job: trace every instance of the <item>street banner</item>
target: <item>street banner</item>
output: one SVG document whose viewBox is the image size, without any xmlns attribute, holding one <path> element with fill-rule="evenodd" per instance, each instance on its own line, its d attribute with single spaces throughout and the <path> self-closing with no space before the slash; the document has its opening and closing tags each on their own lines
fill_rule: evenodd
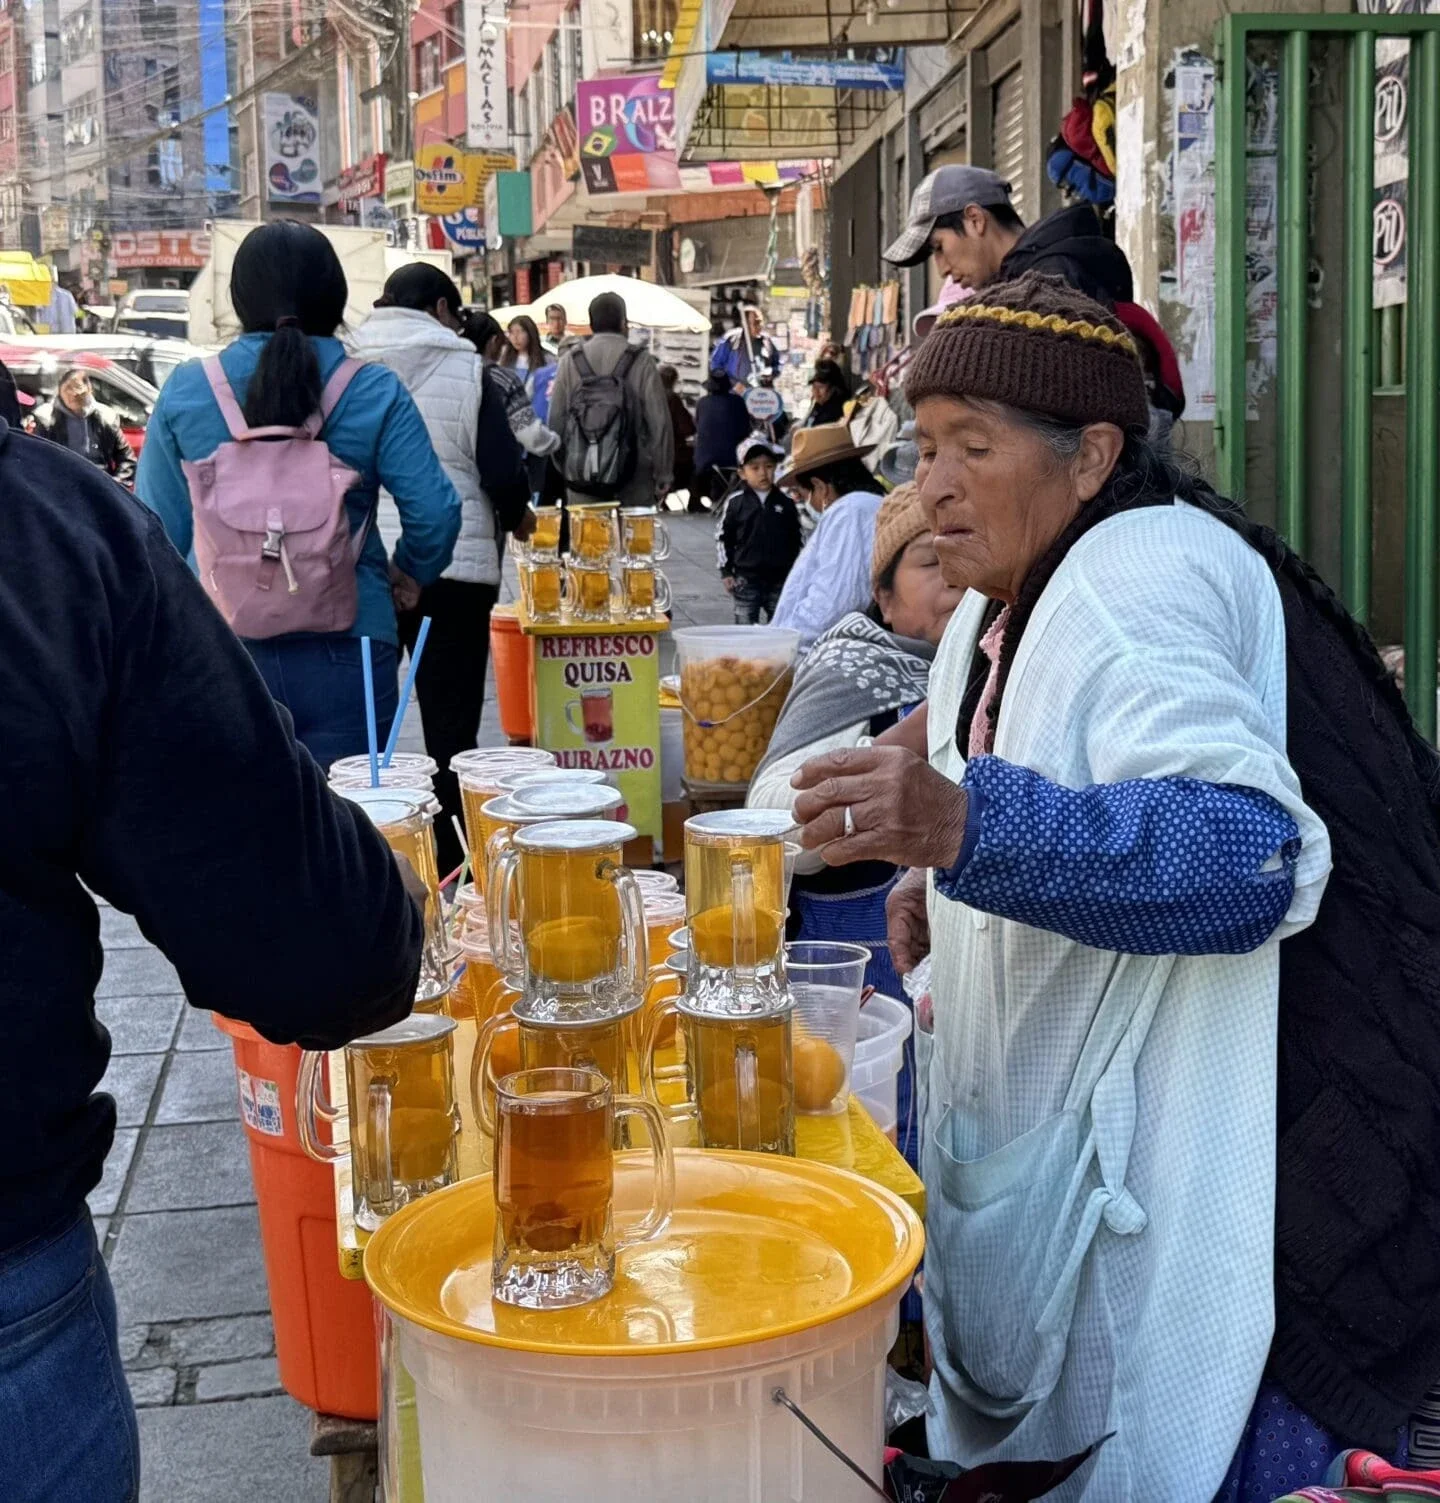
<svg viewBox="0 0 1440 1503">
<path fill-rule="evenodd" d="M 506 56 L 505 6 L 502 0 L 464 0 L 464 26 L 466 61 L 467 144 L 471 149 L 490 152 L 505 152 L 511 144 Z"/>
<path fill-rule="evenodd" d="M 590 195 L 676 190 L 680 187 L 674 127 L 674 90 L 661 90 L 659 74 L 625 78 L 581 80 L 577 94 L 577 125 L 580 141 L 580 167 Z"/>
<path fill-rule="evenodd" d="M 468 152 L 444 142 L 416 147 L 414 158 L 416 208 L 420 214 L 451 215 L 465 208 L 482 208 L 485 183 L 495 172 L 514 168 L 515 160 L 512 154 L 497 152 Z"/>
<path fill-rule="evenodd" d="M 900 91 L 904 86 L 904 67 L 900 49 L 890 48 L 854 49 L 855 56 L 794 55 L 788 51 L 772 52 L 749 51 L 710 53 L 706 59 L 706 82 L 712 85 L 737 84 L 761 84 L 775 86 L 830 87 L 851 89 Z"/>
</svg>

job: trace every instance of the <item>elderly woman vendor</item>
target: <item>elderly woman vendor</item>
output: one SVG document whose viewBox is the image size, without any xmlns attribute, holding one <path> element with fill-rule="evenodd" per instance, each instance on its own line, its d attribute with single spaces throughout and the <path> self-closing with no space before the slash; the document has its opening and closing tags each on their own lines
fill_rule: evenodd
<svg viewBox="0 0 1440 1503">
<path fill-rule="evenodd" d="M 1132 340 L 1108 312 L 1055 280 L 1031 274 L 944 313 L 909 369 L 921 461 L 917 477 L 944 577 L 969 591 L 946 632 L 929 682 L 928 763 L 906 748 L 846 749 L 815 759 L 795 775 L 804 842 L 831 863 L 885 859 L 915 867 L 890 898 L 891 947 L 902 970 L 931 953 L 934 1034 L 921 1038 L 926 1101 L 923 1158 L 929 1205 L 925 1306 L 933 1359 L 931 1453 L 964 1462 L 1064 1458 L 1111 1437 L 1053 1497 L 1106 1503 L 1268 1499 L 1319 1480 L 1342 1445 L 1394 1452 L 1398 1429 L 1440 1372 L 1440 864 L 1434 751 L 1420 740 L 1366 636 L 1303 562 L 1148 445 L 1146 385 Z"/>
</svg>

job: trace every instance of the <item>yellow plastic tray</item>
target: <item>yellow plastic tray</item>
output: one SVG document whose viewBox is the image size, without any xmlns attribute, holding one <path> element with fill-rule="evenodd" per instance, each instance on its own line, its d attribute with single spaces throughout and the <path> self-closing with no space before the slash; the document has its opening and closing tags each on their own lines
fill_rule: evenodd
<svg viewBox="0 0 1440 1503">
<path fill-rule="evenodd" d="M 441 1334 L 477 1343 L 565 1356 L 638 1356 L 755 1344 L 835 1321 L 895 1292 L 911 1276 L 924 1248 L 921 1221 L 899 1197 L 854 1173 L 797 1159 L 694 1149 L 675 1152 L 675 1212 L 662 1236 L 619 1254 L 614 1289 L 603 1299 L 570 1310 L 530 1311 L 499 1305 L 491 1299 L 490 1268 L 495 1209 L 489 1176 L 441 1190 L 395 1214 L 369 1239 L 364 1271 L 374 1293 L 392 1312 Z M 621 1223 L 643 1215 L 651 1194 L 649 1153 L 625 1153 L 615 1159 L 615 1207 Z"/>
</svg>

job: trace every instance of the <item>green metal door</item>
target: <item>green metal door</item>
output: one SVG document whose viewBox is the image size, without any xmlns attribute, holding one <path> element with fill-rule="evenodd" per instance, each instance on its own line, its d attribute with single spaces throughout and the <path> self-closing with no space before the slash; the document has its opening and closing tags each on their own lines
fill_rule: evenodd
<svg viewBox="0 0 1440 1503">
<path fill-rule="evenodd" d="M 1311 165 L 1309 82 L 1312 38 L 1325 37 L 1345 49 L 1344 172 L 1344 268 L 1341 340 L 1342 424 L 1341 428 L 1342 596 L 1360 621 L 1367 620 L 1371 589 L 1373 328 L 1373 172 L 1376 38 L 1397 36 L 1410 42 L 1408 219 L 1403 365 L 1405 397 L 1405 690 L 1415 721 L 1430 740 L 1436 733 L 1437 581 L 1440 557 L 1440 430 L 1436 418 L 1440 379 L 1440 16 L 1231 14 L 1219 25 L 1216 103 L 1216 461 L 1221 491 L 1242 498 L 1246 492 L 1246 322 L 1247 60 L 1252 44 L 1263 38 L 1279 47 L 1279 122 L 1277 180 L 1276 500 L 1279 531 L 1302 554 L 1307 545 L 1307 392 L 1311 378 L 1306 332 L 1309 233 L 1308 177 Z M 1381 353 L 1399 371 L 1399 358 L 1389 347 Z"/>
</svg>

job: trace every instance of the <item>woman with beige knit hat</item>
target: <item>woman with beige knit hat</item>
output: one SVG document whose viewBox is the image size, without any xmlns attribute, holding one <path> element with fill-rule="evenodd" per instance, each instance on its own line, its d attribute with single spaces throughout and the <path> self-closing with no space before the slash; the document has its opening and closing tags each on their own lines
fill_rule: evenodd
<svg viewBox="0 0 1440 1503">
<path fill-rule="evenodd" d="M 1108 312 L 1057 280 L 1034 275 L 991 286 L 941 316 L 910 367 L 906 392 L 916 411 L 920 493 L 944 578 L 966 590 L 929 677 L 928 759 L 894 746 L 829 752 L 795 775 L 804 844 L 830 864 L 884 860 L 911 866 L 889 900 L 891 953 L 902 971 L 928 956 L 934 1029 L 918 1034 L 928 1212 L 925 1307 L 933 1364 L 930 1451 L 965 1464 L 1097 1454 L 1051 1495 L 1068 1503 L 1196 1503 L 1270 1497 L 1320 1480 L 1342 1444 L 1383 1449 L 1440 1371 L 1440 1281 L 1433 1228 L 1440 1223 L 1440 828 L 1435 752 L 1420 739 L 1368 639 L 1310 569 L 1149 443 L 1146 385 L 1132 337 Z"/>
</svg>

